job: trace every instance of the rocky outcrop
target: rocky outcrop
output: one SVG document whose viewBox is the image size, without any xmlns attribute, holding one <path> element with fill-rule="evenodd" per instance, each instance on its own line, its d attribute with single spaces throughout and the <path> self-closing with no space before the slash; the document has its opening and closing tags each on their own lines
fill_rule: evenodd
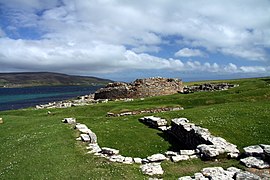
<svg viewBox="0 0 270 180">
<path fill-rule="evenodd" d="M 94 99 L 110 99 L 131 98 L 141 98 L 146 97 L 157 96 L 173 94 L 179 92 L 181 92 L 183 89 L 182 81 L 178 79 L 155 77 L 157 78 L 138 79 L 131 83 L 124 83 L 120 82 L 110 83 L 104 88 L 102 88 L 97 91 L 96 91 Z"/>
<path fill-rule="evenodd" d="M 182 92 L 181 93 L 185 94 L 197 92 L 204 91 L 214 91 L 227 90 L 231 88 L 239 86 L 240 85 L 236 85 L 227 83 L 216 83 L 218 84 L 210 83 L 207 83 L 198 85 L 190 86 L 186 86 L 184 87 Z"/>
</svg>

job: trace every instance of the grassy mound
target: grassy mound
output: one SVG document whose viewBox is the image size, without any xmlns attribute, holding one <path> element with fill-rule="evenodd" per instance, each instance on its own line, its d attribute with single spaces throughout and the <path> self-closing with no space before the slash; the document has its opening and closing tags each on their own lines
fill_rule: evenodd
<svg viewBox="0 0 270 180">
<path fill-rule="evenodd" d="M 176 94 L 168 96 L 145 98 L 145 100 L 136 100 L 132 102 L 112 102 L 81 107 L 75 107 L 64 109 L 51 109 L 53 115 L 47 115 L 47 110 L 37 110 L 29 109 L 0 112 L 0 116 L 5 121 L 0 126 L 0 179 L 107 179 L 148 179 L 139 171 L 139 165 L 125 165 L 109 162 L 102 158 L 95 157 L 87 153 L 84 143 L 75 141 L 78 133 L 69 126 L 61 123 L 61 119 L 65 117 L 75 117 L 78 122 L 84 123 L 97 134 L 99 145 L 119 149 L 123 156 L 144 157 L 158 152 L 162 153 L 168 150 L 177 148 L 177 144 L 171 144 L 170 140 L 159 131 L 149 128 L 137 120 L 144 115 L 120 117 L 106 117 L 106 112 L 119 112 L 164 107 L 183 106 L 186 110 L 153 114 L 168 119 L 179 117 L 186 117 L 196 124 L 209 129 L 212 134 L 223 137 L 230 142 L 236 144 L 240 149 L 245 146 L 262 143 L 270 144 L 270 78 L 257 78 L 253 79 L 231 80 L 226 82 L 238 84 L 241 86 L 226 91 L 212 92 L 200 92 L 192 94 Z M 165 162 L 161 163 L 166 173 L 161 177 L 172 179 L 199 171 L 202 167 L 213 166 L 227 167 L 232 165 L 241 167 L 238 161 L 225 159 L 217 162 L 203 162 L 199 160 L 193 160 L 177 163 Z"/>
</svg>

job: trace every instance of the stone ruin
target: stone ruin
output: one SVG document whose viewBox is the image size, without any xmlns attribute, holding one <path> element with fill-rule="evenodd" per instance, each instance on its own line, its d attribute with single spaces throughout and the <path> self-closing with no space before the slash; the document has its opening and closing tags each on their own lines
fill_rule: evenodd
<svg viewBox="0 0 270 180">
<path fill-rule="evenodd" d="M 181 93 L 185 94 L 197 92 L 208 91 L 216 91 L 227 90 L 231 88 L 237 87 L 240 85 L 236 84 L 222 83 L 206 83 L 197 85 L 189 86 L 185 86 L 181 92 Z"/>
<path fill-rule="evenodd" d="M 131 83 L 126 83 L 120 82 L 110 83 L 104 88 L 102 88 L 95 92 L 95 96 L 94 99 L 110 99 L 131 98 L 139 98 L 155 96 L 168 95 L 177 93 L 183 91 L 183 85 L 181 80 L 177 79 L 169 78 L 156 77 L 154 78 L 138 79 Z"/>
<path fill-rule="evenodd" d="M 173 162 L 177 162 L 197 158 L 201 158 L 205 156 L 215 158 L 220 154 L 227 153 L 231 158 L 235 158 L 239 157 L 239 151 L 236 146 L 226 141 L 225 139 L 211 135 L 207 129 L 196 126 L 188 121 L 186 118 L 177 118 L 172 120 L 172 126 L 168 126 L 166 120 L 159 117 L 149 116 L 138 119 L 142 122 L 154 128 L 171 133 L 182 140 L 186 138 L 190 138 L 184 143 L 190 143 L 196 146 L 196 149 L 190 150 L 181 150 L 178 152 L 168 151 L 163 154 L 159 153 L 151 155 L 145 158 L 133 157 L 126 157 L 119 154 L 119 150 L 106 147 L 100 147 L 98 143 L 96 134 L 93 132 L 84 124 L 77 123 L 75 118 L 64 118 L 61 122 L 73 125 L 80 133 L 80 136 L 76 139 L 84 142 L 89 143 L 87 148 L 89 151 L 87 152 L 96 156 L 105 158 L 112 162 L 127 164 L 141 164 L 140 166 L 142 173 L 150 176 L 157 175 L 162 175 L 164 171 L 161 166 L 161 162 L 170 160 Z M 209 167 L 203 169 L 192 176 L 188 176 L 180 177 L 179 180 L 206 179 L 228 179 L 232 180 L 249 179 L 270 179 L 270 173 L 259 174 L 241 170 L 234 167 L 227 168 L 226 170 L 221 167 Z M 240 160 L 245 166 L 259 168 L 257 169 L 269 168 L 270 149 L 270 145 L 261 144 L 261 145 L 248 146 L 244 148 L 244 155 L 246 158 Z M 237 156 L 230 156 L 230 153 L 232 153 Z M 205 144 L 199 144 L 201 143 L 207 143 Z M 167 128 L 160 128 L 165 127 Z"/>
</svg>

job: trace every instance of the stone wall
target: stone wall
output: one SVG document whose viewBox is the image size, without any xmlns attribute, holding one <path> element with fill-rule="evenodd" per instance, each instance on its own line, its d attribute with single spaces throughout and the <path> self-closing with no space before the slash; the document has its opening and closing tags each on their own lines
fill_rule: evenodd
<svg viewBox="0 0 270 180">
<path fill-rule="evenodd" d="M 110 99 L 131 98 L 138 98 L 154 96 L 167 95 L 176 93 L 184 91 L 183 90 L 183 86 L 182 81 L 178 79 L 167 78 L 155 77 L 157 78 L 138 79 L 131 83 L 122 83 L 118 82 L 114 83 L 110 83 L 104 88 L 99 89 L 101 90 L 96 91 L 94 99 Z"/>
</svg>

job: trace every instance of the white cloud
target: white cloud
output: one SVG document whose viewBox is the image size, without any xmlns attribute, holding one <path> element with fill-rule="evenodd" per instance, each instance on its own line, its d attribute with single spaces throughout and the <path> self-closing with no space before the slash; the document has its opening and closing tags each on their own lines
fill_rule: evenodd
<svg viewBox="0 0 270 180">
<path fill-rule="evenodd" d="M 222 1 L 180 1 L 176 0 L 168 1 L 159 1 L 153 0 L 145 1 L 87 0 L 89 1 L 79 0 L 71 1 L 65 0 L 61 3 L 56 0 L 49 1 L 33 0 L 9 0 L 1 3 L 11 10 L 5 16 L 9 22 L 9 31 L 19 32 L 20 27 L 35 29 L 43 35 L 35 40 L 31 40 L 0 38 L 0 71 L 8 69 L 52 70 L 65 72 L 96 73 L 117 72 L 128 69 L 157 69 L 177 71 L 197 71 L 221 73 L 245 73 L 262 71 L 264 67 L 259 64 L 255 66 L 236 65 L 232 62 L 224 65 L 220 60 L 213 63 L 194 61 L 184 62 L 178 59 L 156 57 L 146 53 L 152 52 L 159 53 L 163 50 L 163 45 L 167 43 L 177 48 L 176 41 L 190 48 L 184 48 L 175 53 L 175 57 L 200 57 L 205 55 L 201 50 L 202 46 L 208 53 L 220 53 L 238 58 L 243 58 L 244 60 L 269 61 L 270 35 L 269 13 L 270 1 L 266 0 L 255 1 L 249 0 L 237 0 L 232 2 Z M 5 34 L 0 30 L 0 36 Z"/>
<path fill-rule="evenodd" d="M 194 49 L 184 48 L 182 49 L 181 49 L 175 53 L 175 56 L 178 57 L 187 57 L 200 56 L 204 56 L 204 53 L 198 49 Z"/>
</svg>

